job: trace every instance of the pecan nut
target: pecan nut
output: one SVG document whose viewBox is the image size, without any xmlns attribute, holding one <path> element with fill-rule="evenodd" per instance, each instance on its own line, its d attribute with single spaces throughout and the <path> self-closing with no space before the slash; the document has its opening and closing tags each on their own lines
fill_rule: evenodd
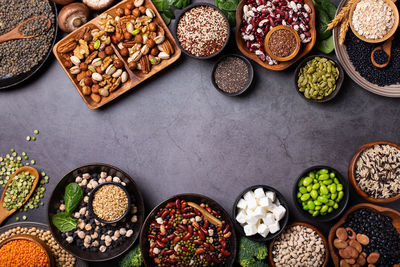
<svg viewBox="0 0 400 267">
<path fill-rule="evenodd" d="M 98 51 L 96 51 L 92 52 L 86 59 L 85 62 L 86 64 L 90 64 L 97 56 L 98 55 Z"/>
<path fill-rule="evenodd" d="M 134 46 L 135 44 L 136 43 L 132 40 L 133 41 L 126 41 L 122 43 L 122 46 L 126 48 L 130 48 Z"/>
<path fill-rule="evenodd" d="M 76 48 L 77 44 L 77 42 L 73 39 L 69 39 L 64 43 L 59 45 L 57 49 L 58 52 L 61 53 L 67 53 L 72 51 Z"/>
<path fill-rule="evenodd" d="M 170 55 L 174 54 L 174 49 L 170 42 L 168 41 L 170 40 L 166 40 L 161 44 L 162 46 L 163 52 L 168 53 L 166 54 Z"/>
<path fill-rule="evenodd" d="M 140 61 L 141 71 L 145 74 L 149 73 L 151 68 L 151 63 L 150 65 L 149 57 L 146 55 L 145 55 L 141 57 Z"/>
</svg>

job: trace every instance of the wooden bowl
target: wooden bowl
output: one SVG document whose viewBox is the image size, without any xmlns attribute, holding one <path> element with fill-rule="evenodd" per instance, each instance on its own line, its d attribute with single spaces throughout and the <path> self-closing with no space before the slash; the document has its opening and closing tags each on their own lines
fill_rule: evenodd
<svg viewBox="0 0 400 267">
<path fill-rule="evenodd" d="M 336 267 L 339 267 L 340 258 L 338 254 L 337 249 L 333 246 L 333 242 L 335 238 L 336 234 L 336 230 L 346 222 L 348 216 L 355 211 L 359 210 L 364 208 L 372 210 L 372 211 L 389 217 L 393 220 L 392 223 L 396 229 L 399 234 L 400 232 L 400 213 L 397 211 L 392 209 L 374 205 L 366 203 L 362 203 L 354 206 L 347 210 L 343 217 L 331 228 L 328 238 L 329 248 L 331 255 L 332 260 Z"/>
<path fill-rule="evenodd" d="M 54 257 L 50 249 L 45 242 L 44 242 L 39 238 L 35 236 L 26 234 L 18 234 L 20 235 L 15 235 L 8 238 L 2 242 L 0 244 L 0 248 L 6 244 L 11 241 L 18 240 L 25 240 L 33 242 L 37 244 L 46 254 L 48 259 L 49 265 L 51 267 L 55 266 L 55 262 Z"/>
<path fill-rule="evenodd" d="M 266 62 L 264 62 L 254 53 L 250 52 L 242 38 L 240 29 L 241 29 L 242 20 L 243 12 L 243 7 L 246 1 L 247 0 L 241 0 L 236 10 L 236 34 L 235 32 L 236 43 L 240 51 L 247 57 L 251 59 L 263 67 L 270 70 L 276 71 L 280 71 L 286 69 L 310 52 L 314 46 L 316 41 L 316 28 L 315 24 L 316 14 L 314 6 L 311 0 L 304 0 L 304 3 L 308 5 L 311 8 L 310 21 L 309 23 L 311 36 L 311 41 L 303 46 L 295 57 L 289 61 L 281 62 L 276 65 L 270 65 Z"/>
<path fill-rule="evenodd" d="M 400 146 L 394 143 L 386 141 L 375 141 L 363 145 L 359 148 L 351 160 L 349 165 L 348 174 L 349 180 L 354 189 L 355 189 L 356 193 L 366 200 L 375 203 L 384 204 L 392 202 L 396 200 L 400 199 L 400 194 L 390 198 L 380 199 L 374 198 L 370 196 L 361 189 L 358 184 L 355 177 L 355 171 L 356 163 L 361 153 L 367 149 L 380 144 L 389 145 L 395 147 L 400 150 Z"/>
<path fill-rule="evenodd" d="M 269 241 L 280 235 L 280 233 L 284 230 L 288 223 L 289 217 L 289 206 L 287 201 L 284 197 L 279 191 L 272 187 L 265 185 L 255 185 L 249 187 L 242 191 L 236 199 L 233 206 L 233 218 L 236 228 L 242 236 L 245 236 L 250 239 L 259 242 L 264 242 Z M 273 234 L 268 234 L 265 238 L 258 234 L 250 236 L 245 235 L 243 228 L 237 220 L 236 222 L 237 210 L 238 210 L 237 205 L 239 201 L 243 196 L 246 193 L 251 190 L 254 190 L 261 187 L 266 191 L 270 191 L 274 192 L 281 205 L 285 207 L 286 211 L 285 215 L 279 222 L 280 226 L 280 230 Z"/>
<path fill-rule="evenodd" d="M 352 21 L 353 13 L 357 5 L 361 0 L 358 0 L 357 2 L 352 5 L 350 11 L 349 15 L 350 25 L 352 32 L 360 39 L 365 42 L 372 43 L 378 43 L 383 42 L 390 38 L 392 36 L 393 36 L 397 29 L 399 25 L 399 12 L 393 0 L 386 0 L 385 1 L 390 7 L 393 11 L 395 20 L 392 28 L 383 38 L 379 39 L 368 39 L 362 36 L 354 29 Z"/>
<path fill-rule="evenodd" d="M 111 165 L 100 163 L 93 163 L 76 168 L 68 173 L 61 179 L 52 192 L 47 207 L 47 219 L 50 230 L 54 238 L 62 248 L 74 256 L 85 261 L 97 262 L 101 262 L 113 259 L 123 254 L 134 244 L 138 237 L 145 217 L 145 211 L 143 198 L 137 185 L 131 177 L 123 171 Z M 122 182 L 125 182 L 128 193 L 129 192 L 132 203 L 137 206 L 137 221 L 131 229 L 135 232 L 125 241 L 111 250 L 110 249 L 103 253 L 98 251 L 96 252 L 82 250 L 82 249 L 74 243 L 69 243 L 62 237 L 62 233 L 59 229 L 55 227 L 51 220 L 52 216 L 56 214 L 59 206 L 60 200 L 64 199 L 65 187 L 70 183 L 75 181 L 76 176 L 80 176 L 84 173 L 99 173 L 103 171 L 113 177 L 118 176 Z"/>
<path fill-rule="evenodd" d="M 224 266 L 228 267 L 235 266 L 234 264 L 238 248 L 237 247 L 237 238 L 232 220 L 229 215 L 217 202 L 210 198 L 203 195 L 190 193 L 181 194 L 175 195 L 162 202 L 158 205 L 150 212 L 145 221 L 141 230 L 140 235 L 140 247 L 144 264 L 147 267 L 154 266 L 154 262 L 152 258 L 149 257 L 149 249 L 150 245 L 147 238 L 147 231 L 150 225 L 154 219 L 157 213 L 160 209 L 164 208 L 167 203 L 176 200 L 177 198 L 182 199 L 200 204 L 201 202 L 206 203 L 212 208 L 220 212 L 223 219 L 230 227 L 231 235 L 229 243 L 227 246 L 227 250 L 231 252 L 231 254 L 227 260 Z"/>
<path fill-rule="evenodd" d="M 294 58 L 298 53 L 300 49 L 301 45 L 301 41 L 299 36 L 297 32 L 292 28 L 288 26 L 280 25 L 279 25 L 268 32 L 264 40 L 264 47 L 268 55 L 272 58 L 278 61 L 288 61 Z M 272 34 L 278 30 L 286 30 L 290 32 L 295 36 L 296 42 L 296 47 L 294 51 L 289 56 L 283 57 L 278 56 L 274 55 L 270 49 L 269 44 L 269 40 Z"/>
<path fill-rule="evenodd" d="M 324 244 L 326 253 L 325 254 L 324 261 L 322 265 L 322 267 L 324 267 L 328 266 L 329 258 L 329 251 L 328 244 L 327 240 L 320 230 L 316 227 L 308 223 L 304 222 L 295 222 L 291 224 L 286 227 L 289 228 L 293 226 L 297 226 L 298 225 L 307 227 L 312 229 L 316 232 L 317 232 L 319 236 L 320 236 Z M 269 262 L 271 267 L 275 267 L 276 266 L 273 260 L 273 255 L 272 251 L 275 243 L 277 239 L 279 236 L 275 237 L 271 243 L 270 242 L 269 249 L 268 253 L 269 255 Z"/>
<path fill-rule="evenodd" d="M 304 99 L 310 102 L 318 103 L 322 103 L 327 102 L 331 100 L 336 97 L 336 96 L 342 87 L 342 86 L 344 79 L 345 73 L 340 63 L 335 59 L 331 57 L 323 55 L 317 55 L 315 56 L 311 56 L 307 57 L 303 60 L 300 63 L 297 67 L 294 73 L 294 86 L 297 92 Z M 300 70 L 306 65 L 308 61 L 309 61 L 316 57 L 319 57 L 326 58 L 333 61 L 337 67 L 339 71 L 339 76 L 336 82 L 336 89 L 329 95 L 321 99 L 307 99 L 302 92 L 299 91 L 299 88 L 297 83 Z"/>
</svg>

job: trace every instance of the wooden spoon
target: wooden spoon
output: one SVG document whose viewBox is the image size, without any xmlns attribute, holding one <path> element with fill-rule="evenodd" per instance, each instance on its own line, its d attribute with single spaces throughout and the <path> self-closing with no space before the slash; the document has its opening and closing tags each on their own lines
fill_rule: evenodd
<svg viewBox="0 0 400 267">
<path fill-rule="evenodd" d="M 219 227 L 222 227 L 222 222 L 218 219 L 212 215 L 207 211 L 197 204 L 192 202 L 188 202 L 188 205 L 200 211 L 205 218 L 211 223 Z"/>
<path fill-rule="evenodd" d="M 36 18 L 46 18 L 46 17 L 41 15 L 39 16 L 35 16 L 28 19 L 20 23 L 20 24 L 10 31 L 4 34 L 0 35 L 0 43 L 5 42 L 11 40 L 19 39 L 23 39 L 32 38 L 37 36 L 41 34 L 36 34 L 28 36 L 23 35 L 22 31 L 21 33 L 20 31 L 21 27 L 25 24 Z M 48 30 L 51 26 L 51 21 L 48 17 L 47 19 L 47 28 Z"/>
<path fill-rule="evenodd" d="M 392 42 L 394 38 L 394 36 L 391 36 L 388 40 L 383 43 L 383 45 L 377 46 L 371 53 L 371 60 L 374 66 L 379 67 L 377 68 L 382 68 L 386 67 L 389 63 L 391 58 L 391 52 Z M 374 53 L 378 50 L 383 50 L 388 56 L 387 62 L 380 64 L 377 63 L 374 58 Z"/>
<path fill-rule="evenodd" d="M 0 200 L 0 224 L 8 217 L 14 213 L 17 209 L 8 210 L 3 206 L 5 194 L 13 178 L 17 175 L 22 172 L 29 172 L 32 176 L 36 177 L 35 178 L 33 182 L 32 187 L 30 191 L 23 202 L 21 206 L 23 206 L 27 201 L 33 193 L 38 183 L 39 179 L 39 175 L 38 171 L 34 168 L 25 166 L 20 168 L 10 176 L 10 178 L 7 183 L 5 189 L 4 187 L 3 193 Z"/>
</svg>

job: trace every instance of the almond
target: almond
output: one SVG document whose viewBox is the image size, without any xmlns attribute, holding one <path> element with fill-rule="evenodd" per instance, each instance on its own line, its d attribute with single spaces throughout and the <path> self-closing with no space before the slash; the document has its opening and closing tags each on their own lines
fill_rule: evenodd
<svg viewBox="0 0 400 267">
<path fill-rule="evenodd" d="M 343 241 L 347 240 L 348 236 L 346 229 L 342 227 L 341 227 L 336 230 L 336 234 L 337 238 Z"/>
<path fill-rule="evenodd" d="M 339 239 L 335 239 L 333 243 L 336 248 L 339 249 L 343 249 L 347 247 L 349 245 L 344 241 Z"/>
<path fill-rule="evenodd" d="M 373 252 L 369 254 L 367 258 L 367 262 L 370 264 L 374 264 L 379 260 L 380 254 L 377 252 Z"/>
<path fill-rule="evenodd" d="M 365 245 L 369 244 L 369 240 L 368 236 L 367 236 L 363 234 L 357 234 L 356 238 L 359 243 L 363 245 Z"/>
<path fill-rule="evenodd" d="M 350 240 L 349 245 L 353 247 L 360 253 L 362 252 L 362 247 L 360 243 L 356 240 Z"/>
</svg>

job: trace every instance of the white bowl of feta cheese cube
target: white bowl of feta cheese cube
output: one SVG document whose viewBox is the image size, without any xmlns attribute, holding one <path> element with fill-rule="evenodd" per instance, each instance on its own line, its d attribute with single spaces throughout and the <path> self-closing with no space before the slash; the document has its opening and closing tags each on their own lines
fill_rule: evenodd
<svg viewBox="0 0 400 267">
<path fill-rule="evenodd" d="M 287 224 L 289 217 L 289 207 L 287 202 L 281 193 L 272 187 L 264 185 L 255 185 L 246 189 L 239 195 L 234 204 L 233 213 L 235 224 L 238 231 L 243 235 L 255 241 L 266 241 L 271 240 L 280 234 Z"/>
</svg>

